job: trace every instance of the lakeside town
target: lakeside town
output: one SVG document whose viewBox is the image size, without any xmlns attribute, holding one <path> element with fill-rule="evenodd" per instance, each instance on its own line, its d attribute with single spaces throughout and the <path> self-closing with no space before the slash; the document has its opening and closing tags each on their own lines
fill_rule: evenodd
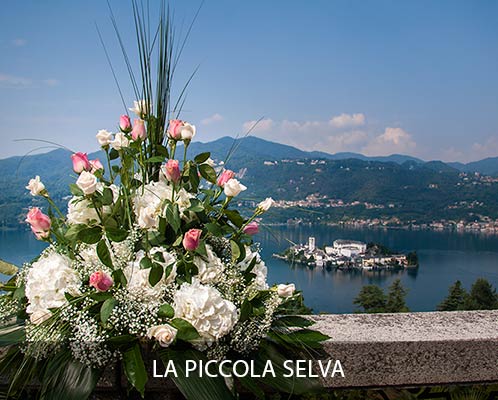
<svg viewBox="0 0 498 400">
<path fill-rule="evenodd" d="M 383 245 L 371 243 L 367 244 L 363 242 L 359 241 L 339 239 L 335 240 L 331 246 L 317 247 L 315 237 L 309 237 L 307 244 L 297 244 L 289 248 L 280 254 L 273 254 L 274 257 L 284 260 L 288 262 L 320 267 L 334 267 L 340 269 L 360 269 L 365 270 L 388 269 L 414 268 L 418 267 L 418 259 L 416 253 L 400 254 L 394 253 Z"/>
</svg>

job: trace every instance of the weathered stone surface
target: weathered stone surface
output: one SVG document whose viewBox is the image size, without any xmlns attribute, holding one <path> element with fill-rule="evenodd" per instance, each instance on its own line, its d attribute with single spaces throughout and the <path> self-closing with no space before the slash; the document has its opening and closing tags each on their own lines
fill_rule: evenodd
<svg viewBox="0 0 498 400">
<path fill-rule="evenodd" d="M 313 327 L 330 336 L 330 340 L 325 343 L 325 348 L 331 358 L 340 360 L 345 371 L 345 378 L 337 377 L 324 379 L 327 387 L 364 387 L 407 386 L 480 382 L 498 382 L 498 311 L 466 311 L 464 312 L 431 312 L 427 313 L 322 315 L 311 317 L 318 323 Z"/>
</svg>

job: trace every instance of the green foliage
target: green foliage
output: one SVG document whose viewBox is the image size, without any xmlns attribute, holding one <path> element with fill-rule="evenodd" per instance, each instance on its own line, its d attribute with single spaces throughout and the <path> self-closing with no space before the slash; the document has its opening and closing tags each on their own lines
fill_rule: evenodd
<svg viewBox="0 0 498 400">
<path fill-rule="evenodd" d="M 361 312 L 372 313 L 378 313 L 385 312 L 387 299 L 382 289 L 375 285 L 364 285 L 357 296 L 352 303 L 362 308 Z"/>
<path fill-rule="evenodd" d="M 142 358 L 140 346 L 137 342 L 128 350 L 123 353 L 123 359 L 124 371 L 129 381 L 137 390 L 144 398 L 145 389 L 145 385 L 148 379 L 147 374 L 144 363 Z"/>
<path fill-rule="evenodd" d="M 437 311 L 451 311 L 464 310 L 468 295 L 466 291 L 463 287 L 461 282 L 458 280 L 451 286 L 450 286 L 448 295 L 437 307 Z"/>
<path fill-rule="evenodd" d="M 405 299 L 407 294 L 407 290 L 402 286 L 400 279 L 396 279 L 389 288 L 389 292 L 387 298 L 385 312 L 392 313 L 405 312 L 410 311 L 406 305 Z"/>
<path fill-rule="evenodd" d="M 478 278 L 474 283 L 471 288 L 470 292 L 466 299 L 464 306 L 464 309 L 469 310 L 487 310 L 498 309 L 498 297 L 495 289 L 486 279 L 482 278 Z"/>
</svg>

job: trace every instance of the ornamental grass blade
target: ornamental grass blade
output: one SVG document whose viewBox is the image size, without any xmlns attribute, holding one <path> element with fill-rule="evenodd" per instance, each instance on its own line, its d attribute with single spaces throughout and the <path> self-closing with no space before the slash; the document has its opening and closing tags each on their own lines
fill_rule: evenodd
<svg viewBox="0 0 498 400">
<path fill-rule="evenodd" d="M 19 270 L 18 267 L 13 264 L 12 264 L 0 259 L 0 273 L 6 275 L 10 276 L 15 275 L 18 271 Z"/>
</svg>

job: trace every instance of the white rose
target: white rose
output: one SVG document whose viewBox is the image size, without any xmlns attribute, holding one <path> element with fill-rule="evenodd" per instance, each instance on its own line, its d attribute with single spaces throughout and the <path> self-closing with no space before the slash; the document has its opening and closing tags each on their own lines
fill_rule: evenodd
<svg viewBox="0 0 498 400">
<path fill-rule="evenodd" d="M 173 342 L 175 338 L 178 330 L 169 325 L 156 325 L 158 326 L 153 326 L 148 329 L 147 334 L 150 339 L 154 338 L 158 341 L 160 346 L 167 347 Z"/>
<path fill-rule="evenodd" d="M 274 200 L 270 197 L 268 198 L 267 198 L 258 204 L 257 209 L 258 210 L 261 212 L 265 212 L 269 210 L 272 206 L 274 204 Z"/>
<path fill-rule="evenodd" d="M 98 182 L 96 176 L 89 172 L 85 171 L 83 171 L 80 175 L 76 182 L 76 185 L 82 190 L 85 195 L 89 195 L 94 193 L 97 189 L 97 184 Z"/>
<path fill-rule="evenodd" d="M 140 118 L 141 118 L 148 113 L 148 106 L 146 100 L 142 99 L 143 100 L 134 101 L 134 106 L 133 108 L 129 108 L 129 110 L 133 112 Z"/>
<path fill-rule="evenodd" d="M 69 224 L 84 224 L 88 225 L 92 221 L 98 221 L 99 219 L 98 215 L 95 209 L 90 201 L 86 199 L 79 197 L 75 196 L 69 201 L 68 206 L 67 220 Z"/>
<path fill-rule="evenodd" d="M 229 333 L 237 322 L 239 316 L 237 308 L 231 301 L 223 299 L 220 292 L 213 287 L 201 284 L 198 279 L 193 278 L 191 284 L 187 283 L 183 283 L 179 290 L 175 293 L 173 307 L 175 311 L 175 317 L 184 319 L 195 327 L 201 337 L 194 342 L 200 349 L 210 345 L 215 341 Z"/>
<path fill-rule="evenodd" d="M 192 139 L 195 135 L 196 131 L 196 127 L 186 122 L 185 121 L 183 127 L 182 125 L 180 132 L 182 141 L 183 140 L 192 140 Z"/>
<path fill-rule="evenodd" d="M 237 179 L 233 178 L 232 178 L 225 183 L 224 188 L 224 192 L 227 197 L 233 197 L 237 196 L 240 192 L 245 190 L 248 188 L 247 187 L 241 184 Z"/>
<path fill-rule="evenodd" d="M 157 211 L 153 205 L 143 208 L 139 211 L 138 220 L 138 224 L 141 228 L 146 229 L 157 229 L 159 222 Z"/>
<path fill-rule="evenodd" d="M 37 175 L 35 178 L 31 179 L 26 187 L 26 189 L 30 190 L 31 195 L 34 196 L 42 194 L 42 193 L 45 189 L 45 188 L 44 184 L 40 181 L 40 177 Z"/>
<path fill-rule="evenodd" d="M 293 284 L 280 284 L 278 285 L 277 286 L 277 294 L 281 297 L 289 297 L 293 295 L 295 291 L 295 285 Z"/>
<path fill-rule="evenodd" d="M 98 143 L 103 147 L 107 146 L 111 143 L 112 139 L 112 133 L 107 131 L 108 130 L 99 130 L 96 136 Z"/>
<path fill-rule="evenodd" d="M 121 132 L 117 132 L 114 139 L 110 143 L 112 148 L 118 151 L 129 146 L 130 141 L 129 140 L 125 135 L 125 134 Z"/>
</svg>

